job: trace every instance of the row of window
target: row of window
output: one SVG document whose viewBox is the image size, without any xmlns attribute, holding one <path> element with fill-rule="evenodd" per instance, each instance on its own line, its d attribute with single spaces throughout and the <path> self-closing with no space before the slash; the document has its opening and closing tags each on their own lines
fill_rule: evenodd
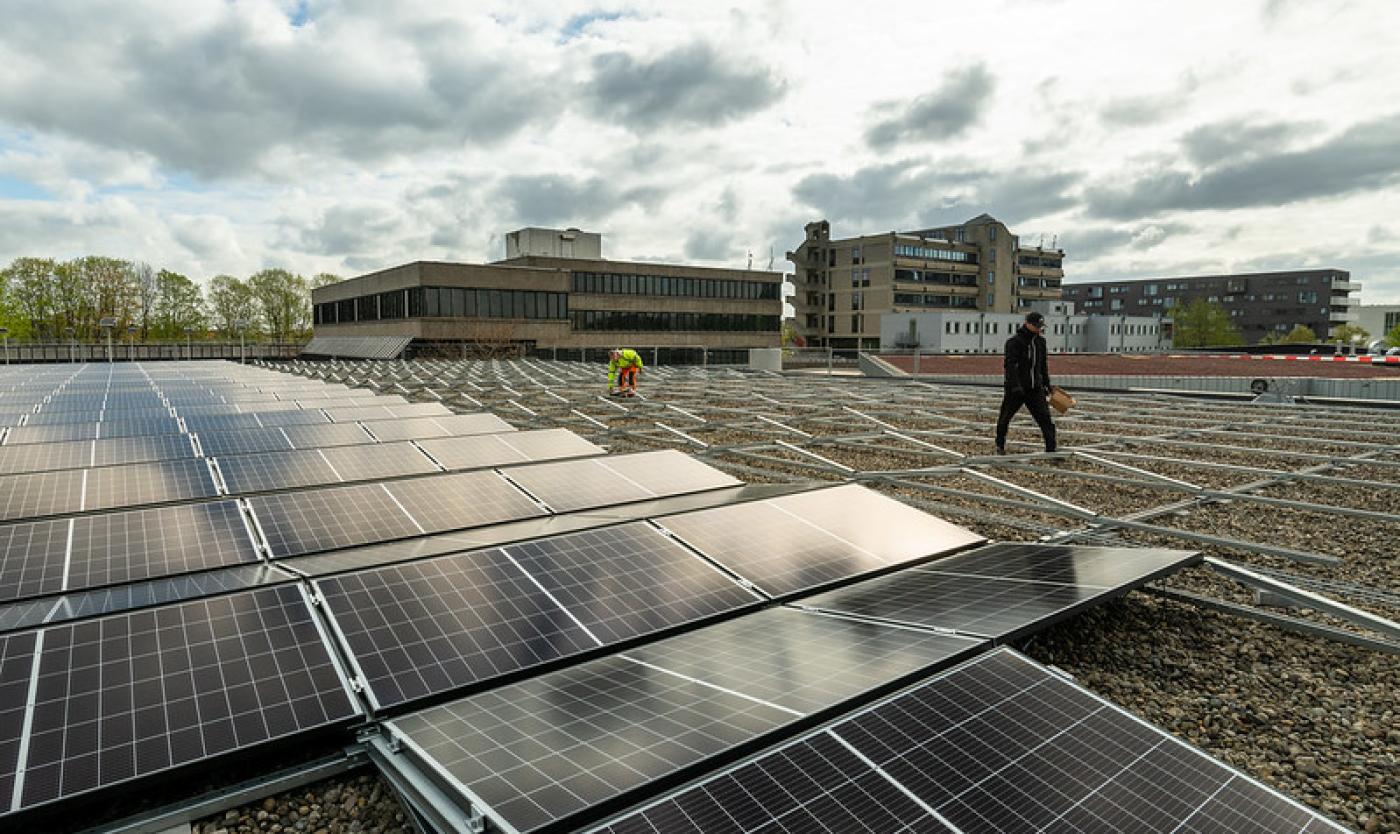
<svg viewBox="0 0 1400 834">
<path fill-rule="evenodd" d="M 926 294 L 894 293 L 894 304 L 901 306 L 915 306 L 949 308 L 960 308 L 977 309 L 977 299 L 972 297 Z"/>
<path fill-rule="evenodd" d="M 568 315 L 567 294 L 521 290 L 481 289 L 438 287 L 415 287 L 339 301 L 317 304 L 314 309 L 314 324 L 328 324 L 426 317 L 455 317 L 546 319 L 565 319 Z"/>
<path fill-rule="evenodd" d="M 1057 289 L 1061 287 L 1061 283 L 1059 279 L 1038 278 L 1022 276 L 1018 276 L 1017 280 L 1018 286 L 1034 288 L 1044 288 Z"/>
<path fill-rule="evenodd" d="M 574 310 L 569 316 L 574 330 L 598 331 L 641 331 L 654 332 L 677 331 L 715 332 L 779 332 L 782 319 L 778 316 L 738 314 L 670 312 Z"/>
<path fill-rule="evenodd" d="M 745 300 L 775 300 L 779 298 L 780 284 L 776 282 L 761 282 L 724 279 L 693 278 L 653 275 L 638 275 L 576 271 L 572 273 L 572 291 L 580 293 L 667 296 Z"/>
<path fill-rule="evenodd" d="M 1020 266 L 1035 267 L 1054 268 L 1058 269 L 1062 267 L 1062 261 L 1058 258 L 1030 256 L 1028 255 L 1021 255 L 1017 257 Z"/>
<path fill-rule="evenodd" d="M 895 272 L 895 280 L 900 281 L 929 283 L 962 286 L 977 286 L 977 278 L 975 274 L 964 274 L 925 270 L 898 268 Z"/>
<path fill-rule="evenodd" d="M 976 253 L 957 250 L 927 247 L 908 244 L 895 244 L 895 256 L 931 260 L 941 260 L 970 263 L 977 263 L 977 257 Z"/>
</svg>

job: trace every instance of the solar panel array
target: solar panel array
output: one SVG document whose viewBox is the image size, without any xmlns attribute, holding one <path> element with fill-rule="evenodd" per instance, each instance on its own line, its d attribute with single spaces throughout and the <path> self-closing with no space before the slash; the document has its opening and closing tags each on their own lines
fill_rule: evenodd
<svg viewBox="0 0 1400 834">
<path fill-rule="evenodd" d="M 1256 782 L 1013 651 L 998 648 L 892 698 L 665 797 L 592 831 L 619 834 L 668 832 L 889 831 L 998 832 L 1027 831 L 1092 832 L 1337 832 L 1345 829 Z"/>
<path fill-rule="evenodd" d="M 131 781 L 201 764 L 212 773 L 236 751 L 348 741 L 348 726 L 368 715 L 405 742 L 398 767 L 419 766 L 460 802 L 517 831 L 600 823 L 608 809 L 637 806 L 614 830 L 789 830 L 802 824 L 938 831 L 939 819 L 995 812 L 996 825 L 1014 826 L 1043 788 L 1065 789 L 1025 745 L 965 749 L 1007 767 L 949 795 L 938 774 L 898 784 L 901 763 L 924 756 L 923 747 L 864 749 L 868 736 L 839 737 L 835 728 L 862 721 L 869 738 L 899 740 L 873 718 L 896 689 L 1187 562 L 1190 553 L 983 546 L 981 538 L 857 485 L 754 495 L 732 478 L 678 451 L 612 455 L 566 430 L 518 431 L 492 414 L 455 415 L 439 402 L 420 403 L 224 363 L 0 368 L 0 815 L 37 813 L 71 799 L 90 812 Z M 1055 745 L 1105 717 L 1102 708 L 1074 718 L 1084 699 L 997 683 L 978 695 L 990 704 L 981 716 L 887 713 L 926 732 L 1028 711 L 1021 694 L 1040 696 L 1024 729 Z M 1300 809 L 1142 735 L 1125 735 L 1145 744 L 1140 762 L 1185 762 L 1177 775 L 1236 803 L 1258 802 L 1283 821 Z M 1123 764 L 1124 750 L 1098 745 L 1083 754 L 1088 772 Z M 1054 819 L 1076 820 L 1079 807 L 1121 824 L 1110 806 L 1083 801 Z M 1199 802 L 1203 820 L 1234 824 L 1214 798 Z M 689 791 L 658 798 L 658 781 L 700 780 Z M 997 791 L 1024 770 L 1017 794 Z M 1171 805 L 1162 820 L 1190 821 Z"/>
</svg>

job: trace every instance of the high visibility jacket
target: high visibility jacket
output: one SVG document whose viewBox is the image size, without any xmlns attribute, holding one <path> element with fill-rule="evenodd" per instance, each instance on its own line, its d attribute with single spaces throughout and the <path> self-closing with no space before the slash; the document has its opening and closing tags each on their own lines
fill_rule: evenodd
<svg viewBox="0 0 1400 834">
<path fill-rule="evenodd" d="M 643 366 L 643 362 L 639 353 L 632 349 L 624 349 L 619 352 L 618 358 L 609 360 L 609 388 L 615 387 L 620 369 L 627 368 L 635 368 L 640 370 Z"/>
</svg>

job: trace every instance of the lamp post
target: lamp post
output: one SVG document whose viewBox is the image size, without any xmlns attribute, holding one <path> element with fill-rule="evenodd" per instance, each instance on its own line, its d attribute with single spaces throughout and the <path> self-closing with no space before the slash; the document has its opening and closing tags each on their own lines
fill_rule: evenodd
<svg viewBox="0 0 1400 834">
<path fill-rule="evenodd" d="M 245 319 L 239 319 L 234 322 L 235 327 L 239 333 L 240 345 L 240 364 L 246 364 L 244 341 L 244 332 L 250 322 Z"/>
<path fill-rule="evenodd" d="M 70 351 L 70 363 L 76 363 L 76 340 L 74 339 L 75 329 L 70 326 L 64 328 L 64 334 L 69 343 Z"/>
<path fill-rule="evenodd" d="M 187 360 L 193 361 L 191 335 L 194 328 L 189 326 L 183 327 L 187 342 Z"/>
<path fill-rule="evenodd" d="M 112 341 L 112 330 L 117 326 L 117 321 L 115 317 L 108 316 L 100 319 L 99 326 L 105 329 L 107 338 L 107 359 L 110 363 L 114 361 L 114 353 Z"/>
<path fill-rule="evenodd" d="M 135 361 L 136 357 L 135 352 L 135 336 L 139 329 L 136 325 L 129 325 L 127 329 L 129 340 L 129 353 L 128 357 L 130 361 Z"/>
</svg>

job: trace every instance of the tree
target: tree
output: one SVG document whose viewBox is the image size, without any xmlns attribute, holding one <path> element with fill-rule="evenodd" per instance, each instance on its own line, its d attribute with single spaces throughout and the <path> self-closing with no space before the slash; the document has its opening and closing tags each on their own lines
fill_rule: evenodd
<svg viewBox="0 0 1400 834">
<path fill-rule="evenodd" d="M 1364 343 L 1370 339 L 1370 332 L 1360 326 L 1347 323 L 1333 329 L 1328 340 L 1341 342 L 1345 344 Z"/>
<path fill-rule="evenodd" d="M 154 281 L 155 288 L 152 308 L 151 333 L 158 339 L 183 339 L 187 327 L 202 333 L 205 328 L 204 300 L 198 286 L 186 276 L 162 269 L 156 275 Z"/>
<path fill-rule="evenodd" d="M 249 333 L 260 332 L 258 302 L 249 283 L 228 275 L 219 275 L 210 280 L 207 294 L 209 306 L 215 327 L 227 338 L 237 333 L 236 321 L 247 320 Z"/>
<path fill-rule="evenodd" d="M 158 293 L 157 275 L 149 264 L 142 262 L 131 263 L 131 275 L 136 298 L 137 315 L 142 341 L 150 338 L 151 321 Z"/>
<path fill-rule="evenodd" d="M 1400 347 L 1400 324 L 1398 324 L 1387 332 L 1384 337 L 1386 344 L 1391 347 Z"/>
<path fill-rule="evenodd" d="M 340 276 L 329 273 L 318 273 L 311 278 L 310 286 L 314 289 L 337 283 L 343 280 Z"/>
<path fill-rule="evenodd" d="M 12 311 L 12 323 L 7 324 L 10 328 L 12 338 L 28 338 L 37 339 L 54 338 L 57 334 L 53 332 L 53 320 L 55 308 L 54 292 L 55 288 L 54 276 L 56 264 L 52 259 L 22 257 L 15 260 L 4 271 L 7 308 Z"/>
<path fill-rule="evenodd" d="M 1307 344 L 1316 343 L 1318 340 L 1316 333 L 1310 328 L 1305 325 L 1299 324 L 1293 327 L 1290 331 L 1281 338 L 1281 343 L 1300 344 L 1298 343 Z"/>
<path fill-rule="evenodd" d="M 257 301 L 270 335 L 277 341 L 287 341 L 301 336 L 309 329 L 311 316 L 309 283 L 303 276 L 281 269 L 265 269 L 249 277 L 248 282 Z"/>
<path fill-rule="evenodd" d="M 1175 347 L 1199 347 L 1237 345 L 1241 343 L 1240 331 L 1230 320 L 1227 312 L 1219 305 L 1198 299 L 1174 312 L 1172 342 Z"/>
</svg>

